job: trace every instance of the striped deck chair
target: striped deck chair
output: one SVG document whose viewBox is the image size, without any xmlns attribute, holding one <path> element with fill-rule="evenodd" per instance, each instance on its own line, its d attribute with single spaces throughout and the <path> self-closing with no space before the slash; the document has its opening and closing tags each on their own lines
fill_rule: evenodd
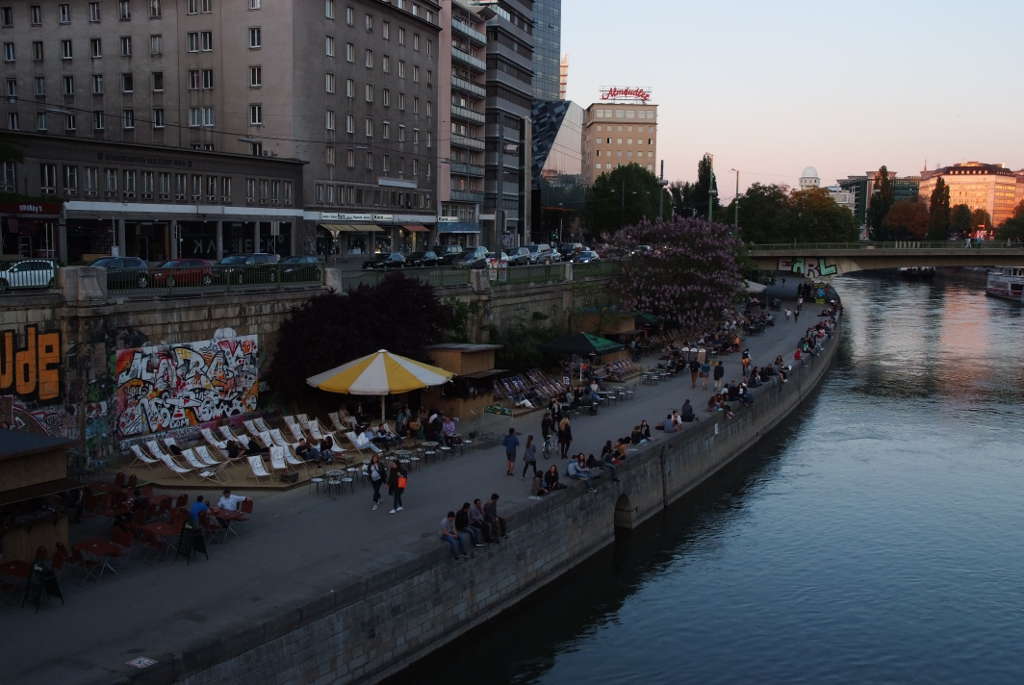
<svg viewBox="0 0 1024 685">
<path fill-rule="evenodd" d="M 274 429 L 269 431 L 273 444 L 284 447 L 291 447 L 298 443 L 290 443 L 286 440 L 282 434 L 280 429 Z"/>
<path fill-rule="evenodd" d="M 286 417 L 286 427 L 289 431 L 296 442 L 306 437 L 298 423 L 293 418 L 290 423 L 287 419 L 291 417 Z"/>
<path fill-rule="evenodd" d="M 258 433 L 256 437 L 260 443 L 262 443 L 264 447 L 269 448 L 274 446 L 275 444 L 269 431 Z"/>
<path fill-rule="evenodd" d="M 184 479 L 184 474 L 191 473 L 193 469 L 181 467 L 167 454 L 161 453 L 157 458 L 166 465 L 173 473 Z"/>
<path fill-rule="evenodd" d="M 156 440 L 150 440 L 146 442 L 146 446 L 150 454 L 162 461 L 162 457 L 172 458 L 159 444 Z"/>
<path fill-rule="evenodd" d="M 261 432 L 266 432 L 271 430 L 262 417 L 258 417 L 253 420 L 253 422 L 260 431 Z"/>
<path fill-rule="evenodd" d="M 288 465 L 286 464 L 285 457 L 287 450 L 287 448 L 275 445 L 270 448 L 270 453 L 271 465 L 274 471 L 288 470 Z"/>
<path fill-rule="evenodd" d="M 210 453 L 206 445 L 200 445 L 194 448 L 193 447 L 195 453 L 203 463 L 210 467 L 217 467 L 222 465 L 225 463 L 215 459 Z"/>
<path fill-rule="evenodd" d="M 258 429 L 253 420 L 244 420 L 243 424 L 248 433 L 252 436 L 258 436 L 261 431 Z"/>
<path fill-rule="evenodd" d="M 132 444 L 130 449 L 134 456 L 134 458 L 130 465 L 139 462 L 148 466 L 152 466 L 160 463 L 158 459 L 153 458 L 146 454 L 140 445 L 136 444 Z"/>
<path fill-rule="evenodd" d="M 270 478 L 271 474 L 267 471 L 262 458 L 258 455 L 247 456 L 247 460 L 249 464 L 252 475 L 258 480 L 261 478 Z"/>
<path fill-rule="evenodd" d="M 209 445 L 219 451 L 225 451 L 227 447 L 226 440 L 217 440 L 209 428 L 202 428 L 200 431 L 202 437 Z"/>
<path fill-rule="evenodd" d="M 294 454 L 291 448 L 285 448 L 284 457 L 287 464 L 294 467 L 307 466 L 311 466 L 311 463 L 303 461 Z"/>
</svg>

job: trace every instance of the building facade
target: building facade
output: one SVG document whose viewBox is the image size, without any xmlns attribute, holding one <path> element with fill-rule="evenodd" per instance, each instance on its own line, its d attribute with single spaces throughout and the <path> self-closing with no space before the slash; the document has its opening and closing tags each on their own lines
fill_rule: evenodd
<svg viewBox="0 0 1024 685">
<path fill-rule="evenodd" d="M 804 169 L 799 179 L 799 189 L 804 190 L 819 188 L 820 186 L 821 180 L 816 169 L 809 166 Z"/>
<path fill-rule="evenodd" d="M 867 212 L 870 205 L 871 197 L 877 187 L 878 177 L 878 171 L 868 171 L 861 175 L 852 175 L 837 181 L 839 188 L 853 195 L 854 217 L 858 226 L 865 227 L 867 223 Z M 895 171 L 888 172 L 893 178 L 893 187 L 894 201 L 909 200 L 916 200 L 919 193 L 920 176 L 898 176 Z"/>
<path fill-rule="evenodd" d="M 561 242 L 574 233 L 583 208 L 585 192 L 582 181 L 582 134 L 584 110 L 572 101 L 534 101 L 532 119 L 533 137 L 531 170 L 533 197 L 532 242 Z"/>
<path fill-rule="evenodd" d="M 266 252 L 285 256 L 308 253 L 312 245 L 304 244 L 301 229 L 304 214 L 298 194 L 302 186 L 303 163 L 297 160 L 217 152 L 197 152 L 178 148 L 21 132 L 5 139 L 21 151 L 23 160 L 4 162 L 0 191 L 34 199 L 0 206 L 0 254 L 55 259 L 63 263 L 83 263 L 108 254 L 137 256 L 153 263 L 186 256 L 216 259 L 233 253 Z"/>
<path fill-rule="evenodd" d="M 856 208 L 856 199 L 855 195 L 852 191 L 846 190 L 837 185 L 833 186 L 827 186 L 825 189 L 836 204 L 849 210 L 851 214 L 855 214 Z"/>
<path fill-rule="evenodd" d="M 533 99 L 543 101 L 564 99 L 561 89 L 561 10 L 562 0 L 534 0 L 533 13 L 534 26 L 533 79 Z"/>
<path fill-rule="evenodd" d="M 606 100 L 590 105 L 585 112 L 583 126 L 583 180 L 586 185 L 592 184 L 597 177 L 619 166 L 636 163 L 656 174 L 657 146 L 657 105 L 648 103 L 649 91 L 638 89 L 611 89 L 629 91 L 629 98 L 637 92 L 642 92 L 646 98 L 620 102 Z"/>
<path fill-rule="evenodd" d="M 569 58 L 567 54 L 562 56 L 560 63 L 559 92 L 559 99 L 563 100 L 567 99 L 567 92 L 569 72 Z"/>
<path fill-rule="evenodd" d="M 317 226 L 343 214 L 376 217 L 376 235 L 397 246 L 412 237 L 405 225 L 435 224 L 437 212 L 436 173 L 438 43 L 440 29 L 439 4 L 431 0 L 324 0 L 320 1 L 216 0 L 127 0 L 0 2 L 4 7 L 0 37 L 5 98 L 0 104 L 0 125 L 10 129 L 111 142 L 179 147 L 193 150 L 297 158 L 309 162 L 298 195 L 307 212 L 308 230 L 318 232 L 321 250 L 368 250 L 375 237 L 368 232 L 339 232 Z"/>
<path fill-rule="evenodd" d="M 929 202 L 938 179 L 942 178 L 949 188 L 950 206 L 965 204 L 973 210 L 983 209 L 988 213 L 994 225 L 998 226 L 1013 215 L 1017 196 L 1017 177 L 1015 173 L 1001 164 L 989 164 L 973 161 L 969 161 L 922 172 L 919 195 L 924 202 Z"/>
</svg>

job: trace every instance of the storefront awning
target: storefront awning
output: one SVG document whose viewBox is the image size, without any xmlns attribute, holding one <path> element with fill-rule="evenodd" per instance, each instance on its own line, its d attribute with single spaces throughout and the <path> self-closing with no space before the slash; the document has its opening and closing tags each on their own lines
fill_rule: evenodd
<svg viewBox="0 0 1024 685">
<path fill-rule="evenodd" d="M 323 223 L 319 226 L 330 232 L 331 234 L 336 236 L 340 232 L 345 231 L 347 227 L 345 225 L 337 224 L 329 224 Z"/>
<path fill-rule="evenodd" d="M 430 229 L 422 225 L 411 224 L 401 226 L 405 229 L 410 232 L 429 232 Z"/>
<path fill-rule="evenodd" d="M 371 224 L 358 224 L 354 225 L 348 225 L 348 229 L 353 232 L 383 232 L 384 230 L 379 226 Z"/>
<path fill-rule="evenodd" d="M 452 234 L 475 234 L 480 233 L 480 228 L 477 224 L 458 222 L 452 222 L 450 223 L 440 223 L 437 225 L 438 229 L 438 233 L 443 234 L 447 233 Z"/>
</svg>

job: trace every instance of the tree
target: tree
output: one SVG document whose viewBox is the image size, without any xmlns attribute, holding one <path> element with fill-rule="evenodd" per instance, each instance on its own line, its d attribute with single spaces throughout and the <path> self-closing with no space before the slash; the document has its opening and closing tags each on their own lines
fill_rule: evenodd
<svg viewBox="0 0 1024 685">
<path fill-rule="evenodd" d="M 393 273 L 375 286 L 361 286 L 347 295 L 332 293 L 317 296 L 291 312 L 279 328 L 280 345 L 267 373 L 271 389 L 293 403 L 324 402 L 324 393 L 306 385 L 305 378 L 381 349 L 426 361 L 425 347 L 442 339 L 444 330 L 452 323 L 452 310 L 437 299 L 430 285 Z"/>
<path fill-rule="evenodd" d="M 964 238 L 968 236 L 971 232 L 971 211 L 969 206 L 965 204 L 959 204 L 952 207 L 950 214 L 950 233 L 953 237 Z"/>
<path fill-rule="evenodd" d="M 991 217 L 987 211 L 979 208 L 972 211 L 971 218 L 971 229 L 972 233 L 976 231 L 982 231 L 986 232 L 992 230 L 992 222 Z"/>
<path fill-rule="evenodd" d="M 1010 240 L 1017 241 L 1024 240 L 1024 200 L 1014 209 L 1014 214 L 1001 225 L 997 231 L 996 236 L 1000 240 Z"/>
<path fill-rule="evenodd" d="M 838 205 L 825 189 L 814 188 L 805 190 L 794 191 L 789 198 L 784 218 L 787 224 L 785 228 L 790 235 L 790 239 L 799 242 L 848 242 L 857 240 L 857 230 L 852 213 L 845 208 Z"/>
<path fill-rule="evenodd" d="M 950 197 L 949 188 L 942 177 L 939 177 L 930 197 L 927 239 L 935 241 L 943 241 L 948 239 L 950 226 Z"/>
<path fill-rule="evenodd" d="M 739 201 L 740 213 L 739 223 L 741 236 L 746 243 L 763 243 L 786 242 L 790 240 L 786 235 L 785 230 L 788 201 L 788 188 L 785 186 L 754 183 L 738 198 L 734 198 L 733 202 Z M 720 216 L 723 220 L 733 215 L 734 208 L 731 204 Z"/>
<path fill-rule="evenodd" d="M 869 234 L 872 240 L 893 239 L 885 234 L 884 219 L 894 202 L 894 181 L 884 164 L 879 169 L 876 175 L 876 187 L 870 199 L 870 204 L 867 217 L 869 229 Z"/>
<path fill-rule="evenodd" d="M 625 308 L 652 314 L 690 335 L 696 335 L 717 324 L 722 318 L 724 310 L 734 304 L 742 283 L 737 257 L 742 245 L 731 226 L 714 222 L 677 216 L 670 221 L 659 223 L 643 223 L 622 229 L 612 237 L 606 251 L 609 256 L 622 259 L 622 269 L 611 285 Z M 650 245 L 652 250 L 640 252 L 635 249 L 640 245 Z"/>
<path fill-rule="evenodd" d="M 685 217 L 707 217 L 709 189 L 713 189 L 711 196 L 713 214 L 716 218 L 720 216 L 722 208 L 718 199 L 717 188 L 713 172 L 713 161 L 711 155 L 706 153 L 698 163 L 698 174 L 696 183 L 676 181 L 669 185 L 669 190 L 673 204 L 674 214 Z"/>
<path fill-rule="evenodd" d="M 672 215 L 672 200 L 661 186 L 657 177 L 641 165 L 633 163 L 616 168 L 598 177 L 587 193 L 585 212 L 591 234 L 598 235 L 616 230 L 623 226 L 635 224 L 645 219 L 652 220 L 658 217 L 658 194 L 664 193 L 661 205 L 663 219 Z"/>
<path fill-rule="evenodd" d="M 911 239 L 916 240 L 923 239 L 926 235 L 928 230 L 929 214 L 927 206 L 919 200 L 902 200 L 894 203 L 884 218 L 882 228 L 887 240 L 904 240 Z"/>
</svg>

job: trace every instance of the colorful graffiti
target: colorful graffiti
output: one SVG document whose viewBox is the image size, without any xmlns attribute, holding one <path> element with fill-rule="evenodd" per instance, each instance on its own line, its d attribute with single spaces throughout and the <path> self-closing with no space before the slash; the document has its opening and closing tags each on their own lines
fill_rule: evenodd
<svg viewBox="0 0 1024 685">
<path fill-rule="evenodd" d="M 808 278 L 818 278 L 838 275 L 838 268 L 834 263 L 830 264 L 825 258 L 803 257 L 797 257 L 793 258 L 779 258 L 777 270 L 779 271 L 800 274 Z"/>
<path fill-rule="evenodd" d="M 114 407 L 116 431 L 122 437 L 186 427 L 255 410 L 258 396 L 258 353 L 257 336 L 251 335 L 217 340 L 118 350 L 116 354 Z"/>
<path fill-rule="evenodd" d="M 24 347 L 16 350 L 16 332 L 9 329 L 0 333 L 0 393 L 11 393 L 22 400 L 46 403 L 57 401 L 61 396 L 61 336 L 59 331 L 40 333 L 36 324 L 25 325 Z"/>
</svg>

